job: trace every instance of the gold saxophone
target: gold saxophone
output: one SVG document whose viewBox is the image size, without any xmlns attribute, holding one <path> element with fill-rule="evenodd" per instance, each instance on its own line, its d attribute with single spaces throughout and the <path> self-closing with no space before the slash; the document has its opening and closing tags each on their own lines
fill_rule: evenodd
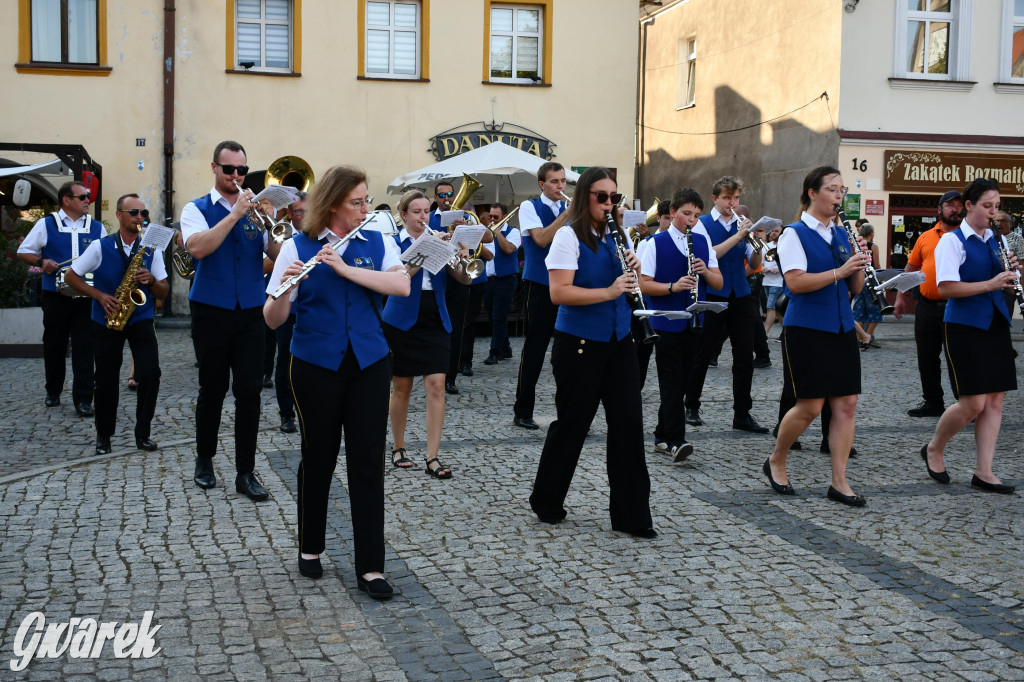
<svg viewBox="0 0 1024 682">
<path fill-rule="evenodd" d="M 145 294 L 133 279 L 141 266 L 142 260 L 148 251 L 148 247 L 140 247 L 129 263 L 124 276 L 114 294 L 120 304 L 116 312 L 107 315 L 106 328 L 117 331 L 123 331 L 136 307 L 144 305 L 147 299 Z"/>
</svg>

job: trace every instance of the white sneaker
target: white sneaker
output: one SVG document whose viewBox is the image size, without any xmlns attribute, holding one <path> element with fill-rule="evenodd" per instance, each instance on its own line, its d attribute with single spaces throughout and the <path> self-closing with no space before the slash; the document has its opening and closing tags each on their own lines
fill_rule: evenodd
<svg viewBox="0 0 1024 682">
<path fill-rule="evenodd" d="M 669 451 L 669 447 L 667 442 L 659 441 L 655 441 L 655 451 L 659 452 L 668 453 Z"/>
</svg>

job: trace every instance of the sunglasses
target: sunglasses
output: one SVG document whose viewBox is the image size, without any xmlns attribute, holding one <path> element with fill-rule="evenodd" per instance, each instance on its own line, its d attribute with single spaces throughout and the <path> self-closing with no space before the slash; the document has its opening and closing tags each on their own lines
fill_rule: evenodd
<svg viewBox="0 0 1024 682">
<path fill-rule="evenodd" d="M 72 198 L 84 201 L 88 201 L 90 197 L 90 193 L 82 193 L 84 194 L 76 195 L 72 195 Z"/>
<path fill-rule="evenodd" d="M 237 171 L 238 175 L 243 176 L 247 175 L 249 168 L 247 165 L 241 165 L 219 164 L 224 174 L 229 175 L 233 174 Z"/>
<path fill-rule="evenodd" d="M 148 219 L 150 212 L 146 209 L 141 209 L 133 208 L 119 211 L 120 212 L 129 214 L 132 218 L 137 217 L 140 213 L 144 219 Z"/>
<path fill-rule="evenodd" d="M 608 202 L 609 198 L 613 204 L 618 204 L 622 199 L 623 195 L 617 192 L 611 193 L 600 191 L 591 191 L 590 194 L 594 195 L 598 203 L 602 204 Z"/>
<path fill-rule="evenodd" d="M 452 191 L 448 191 L 450 192 L 444 192 L 436 193 L 436 196 L 442 198 L 450 198 L 454 196 L 454 192 Z"/>
</svg>

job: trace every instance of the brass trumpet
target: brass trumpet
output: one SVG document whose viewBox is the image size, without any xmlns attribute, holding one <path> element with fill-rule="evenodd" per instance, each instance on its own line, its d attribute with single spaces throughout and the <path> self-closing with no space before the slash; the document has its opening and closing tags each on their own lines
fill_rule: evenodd
<svg viewBox="0 0 1024 682">
<path fill-rule="evenodd" d="M 261 231 L 266 232 L 270 241 L 275 244 L 280 244 L 290 237 L 289 229 L 290 225 L 286 220 L 276 221 L 272 218 L 264 214 L 260 209 L 257 202 L 249 200 L 250 205 L 248 208 L 247 215 L 249 222 Z M 242 188 L 236 179 L 231 179 L 241 194 Z"/>
</svg>

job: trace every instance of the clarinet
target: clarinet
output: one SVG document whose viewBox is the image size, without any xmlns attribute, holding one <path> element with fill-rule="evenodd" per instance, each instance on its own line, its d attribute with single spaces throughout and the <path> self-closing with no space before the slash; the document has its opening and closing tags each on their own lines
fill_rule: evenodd
<svg viewBox="0 0 1024 682">
<path fill-rule="evenodd" d="M 864 269 L 865 279 L 864 285 L 867 289 L 873 300 L 881 309 L 880 314 L 887 315 L 894 313 L 894 306 L 889 304 L 883 292 L 876 272 L 873 266 L 869 263 Z M 851 244 L 851 249 L 858 249 L 857 235 L 846 217 L 841 205 L 836 205 L 836 213 L 843 225 L 846 231 Z"/>
<path fill-rule="evenodd" d="M 696 258 L 694 250 L 694 244 L 691 230 L 687 229 L 685 235 L 688 251 L 688 274 L 694 277 L 696 281 L 696 285 L 693 290 L 693 295 L 694 305 L 700 303 L 699 298 L 700 277 L 695 270 L 695 262 Z M 692 330 L 702 330 L 701 313 L 695 313 L 691 323 Z"/>
<path fill-rule="evenodd" d="M 1016 271 L 1012 267 L 1009 258 L 1009 253 L 1007 249 L 1004 245 L 1002 236 L 998 234 L 997 229 L 994 225 L 993 230 L 997 234 L 996 239 L 1001 259 L 1005 270 L 1011 272 Z M 1024 289 L 1019 276 L 1014 282 L 1013 287 L 1016 299 L 1023 318 L 1024 316 Z"/>
<path fill-rule="evenodd" d="M 611 212 L 605 212 L 606 222 L 615 242 L 617 256 L 624 274 L 631 274 L 636 277 L 635 271 L 627 265 L 626 256 L 627 252 L 619 229 Z M 639 342 L 646 345 L 652 344 L 658 339 L 658 335 L 653 328 L 648 315 L 639 318 L 639 324 L 642 336 Z M 638 289 L 626 293 L 626 299 L 632 311 L 647 310 Z"/>
</svg>

